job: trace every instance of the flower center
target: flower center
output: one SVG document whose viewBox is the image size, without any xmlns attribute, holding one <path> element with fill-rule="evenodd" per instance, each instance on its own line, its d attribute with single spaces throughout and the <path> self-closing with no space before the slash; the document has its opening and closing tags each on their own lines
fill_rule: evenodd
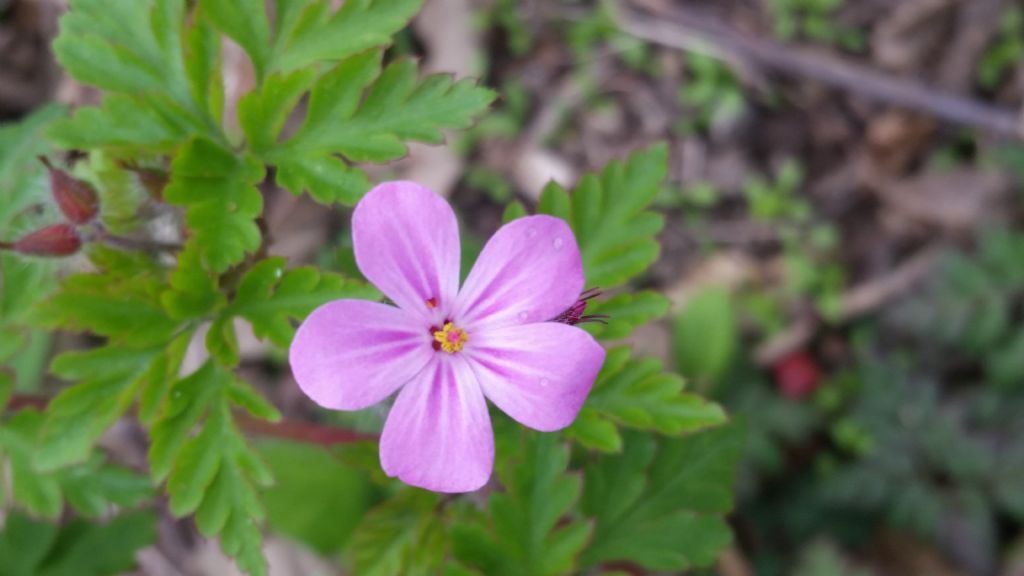
<svg viewBox="0 0 1024 576">
<path fill-rule="evenodd" d="M 435 349 L 439 348 L 448 353 L 453 353 L 461 351 L 468 340 L 468 334 L 463 330 L 454 326 L 452 322 L 446 322 L 442 329 L 433 332 L 433 336 L 436 343 Z"/>
</svg>

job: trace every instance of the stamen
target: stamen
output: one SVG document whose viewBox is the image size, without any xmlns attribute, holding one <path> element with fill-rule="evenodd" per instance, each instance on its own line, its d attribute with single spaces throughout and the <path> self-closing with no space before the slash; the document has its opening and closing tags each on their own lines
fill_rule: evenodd
<svg viewBox="0 0 1024 576">
<path fill-rule="evenodd" d="M 468 340 L 468 334 L 463 330 L 454 326 L 451 321 L 445 323 L 442 329 L 433 332 L 435 350 L 440 349 L 448 353 L 453 353 L 461 351 Z"/>
<path fill-rule="evenodd" d="M 585 314 L 589 301 L 602 293 L 600 289 L 595 287 L 587 290 L 582 293 L 574 304 L 568 309 L 552 320 L 556 322 L 574 325 L 592 322 L 596 323 L 607 324 L 608 316 L 603 314 Z"/>
<path fill-rule="evenodd" d="M 433 309 L 437 308 L 438 304 L 437 298 L 436 297 L 432 297 L 428 299 L 425 301 L 426 305 L 429 309 Z"/>
</svg>

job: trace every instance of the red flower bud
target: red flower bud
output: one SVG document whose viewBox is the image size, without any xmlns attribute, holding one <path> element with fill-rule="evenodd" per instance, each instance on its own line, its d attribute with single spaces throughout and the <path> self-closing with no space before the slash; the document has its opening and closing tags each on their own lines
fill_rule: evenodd
<svg viewBox="0 0 1024 576">
<path fill-rule="evenodd" d="M 81 240 L 75 228 L 68 224 L 54 224 L 29 233 L 13 243 L 0 243 L 0 248 L 8 248 L 25 255 L 55 257 L 68 256 L 77 252 L 81 247 Z"/>
<path fill-rule="evenodd" d="M 774 368 L 776 383 L 781 393 L 786 397 L 796 399 L 804 397 L 813 392 L 818 388 L 821 378 L 821 372 L 815 361 L 805 352 L 796 352 L 784 358 L 777 363 Z"/>
<path fill-rule="evenodd" d="M 98 212 L 99 200 L 95 190 L 87 183 L 74 178 L 64 171 L 52 166 L 48 159 L 40 156 L 40 159 L 47 168 L 49 172 L 52 193 L 61 211 L 69 221 L 75 224 L 84 224 L 95 218 Z"/>
</svg>

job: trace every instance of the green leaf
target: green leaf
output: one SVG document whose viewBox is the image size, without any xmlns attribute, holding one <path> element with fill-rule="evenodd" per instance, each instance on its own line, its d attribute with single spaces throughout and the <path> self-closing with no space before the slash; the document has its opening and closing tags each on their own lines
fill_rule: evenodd
<svg viewBox="0 0 1024 576">
<path fill-rule="evenodd" d="M 156 540 L 157 515 L 149 510 L 118 515 L 102 525 L 76 520 L 61 528 L 56 542 L 41 570 L 37 572 L 38 576 L 112 576 L 130 571 L 136 567 L 136 553 Z"/>
<path fill-rule="evenodd" d="M 614 161 L 608 164 L 600 175 L 585 175 L 571 195 L 554 181 L 545 188 L 538 205 L 539 212 L 563 218 L 571 225 L 580 248 L 588 286 L 609 289 L 624 283 L 647 269 L 658 258 L 659 246 L 655 236 L 663 227 L 665 218 L 647 209 L 658 193 L 662 182 L 667 174 L 668 148 L 664 145 L 658 145 L 634 154 L 624 162 Z"/>
<path fill-rule="evenodd" d="M 61 20 L 61 32 L 53 45 L 58 62 L 77 80 L 103 89 L 109 93 L 101 107 L 80 109 L 73 118 L 57 123 L 50 134 L 64 147 L 90 148 L 102 146 L 143 148 L 154 151 L 169 151 L 174 144 L 192 135 L 205 134 L 218 138 L 220 133 L 205 102 L 195 100 L 185 63 L 185 0 L 74 0 L 69 10 Z"/>
<path fill-rule="evenodd" d="M 607 315 L 607 324 L 595 323 L 587 323 L 582 325 L 588 332 L 598 338 L 609 340 L 626 338 L 638 327 L 662 317 L 668 312 L 669 306 L 668 299 L 659 293 L 652 291 L 619 294 L 607 299 L 596 299 L 589 301 L 586 313 Z"/>
<path fill-rule="evenodd" d="M 679 371 L 686 376 L 711 381 L 720 378 L 728 368 L 739 343 L 738 326 L 731 296 L 727 289 L 711 286 L 692 296 L 673 322 L 673 344 L 675 360 Z"/>
<path fill-rule="evenodd" d="M 278 166 L 278 183 L 296 195 L 307 189 L 320 202 L 354 204 L 369 188 L 365 175 L 347 165 L 338 155 L 353 161 L 385 162 L 406 154 L 405 140 L 440 143 L 443 129 L 465 127 L 488 106 L 495 96 L 493 92 L 477 87 L 471 79 L 455 82 L 447 75 L 434 75 L 417 82 L 417 65 L 409 59 L 392 63 L 381 73 L 381 51 L 370 51 L 345 59 L 318 80 L 312 89 L 309 106 L 302 126 L 292 137 L 265 154 L 266 160 Z"/>
<path fill-rule="evenodd" d="M 230 321 L 232 317 L 241 317 L 250 322 L 257 337 L 269 340 L 277 346 L 285 349 L 289 346 L 294 335 L 293 321 L 301 321 L 315 308 L 330 301 L 343 298 L 372 299 L 379 297 L 379 293 L 369 285 L 332 274 L 322 273 L 312 267 L 307 267 L 285 270 L 286 260 L 282 258 L 269 258 L 253 266 L 241 279 L 233 301 L 224 309 L 213 325 L 208 342 L 214 342 L 214 350 L 226 345 L 232 349 L 219 355 L 219 361 L 230 366 L 237 358 L 234 329 Z"/>
<path fill-rule="evenodd" d="M 327 205 L 339 202 L 352 207 L 371 187 L 366 175 L 361 171 L 350 167 L 338 157 L 327 155 L 319 156 L 301 156 L 281 162 L 278 166 L 277 178 L 280 185 L 295 194 L 300 194 L 304 189 L 319 203 Z"/>
<path fill-rule="evenodd" d="M 239 103 L 239 121 L 254 153 L 261 154 L 273 147 L 289 116 L 305 92 L 310 88 L 316 77 L 316 71 L 312 69 L 302 69 L 289 74 L 275 74 L 266 79 L 260 88 L 245 95 Z"/>
<path fill-rule="evenodd" d="M 0 533 L 0 576 L 36 576 L 57 538 L 59 529 L 55 524 L 35 521 L 20 513 L 15 512 L 8 515 L 5 520 L 4 528 Z"/>
<path fill-rule="evenodd" d="M 488 506 L 490 530 L 477 523 L 456 525 L 452 532 L 453 552 L 462 563 L 479 569 L 483 573 L 504 576 L 540 576 L 573 573 L 577 557 L 587 543 L 593 528 L 589 522 L 565 521 L 565 517 L 577 502 L 581 490 L 579 477 L 566 474 L 569 458 L 569 448 L 558 443 L 557 435 L 529 433 L 525 438 L 518 457 L 503 462 L 498 472 L 507 491 L 492 494 Z"/>
<path fill-rule="evenodd" d="M 241 262 L 247 254 L 253 253 L 260 247 L 261 235 L 255 220 L 262 212 L 262 196 L 256 186 L 264 177 L 264 167 L 254 159 L 246 157 L 240 158 L 207 139 L 197 139 L 190 142 L 173 162 L 171 180 L 164 192 L 167 203 L 187 208 L 186 221 L 193 236 L 190 240 L 205 266 L 212 272 L 220 273 Z"/>
<path fill-rule="evenodd" d="M 277 0 L 279 19 L 277 26 L 274 49 L 268 69 L 284 72 L 305 68 L 320 61 L 339 60 L 365 50 L 390 44 L 395 33 L 402 29 L 419 10 L 423 0 L 362 0 L 346 3 L 335 13 L 331 14 L 328 8 L 328 0 L 297 1 Z"/>
<path fill-rule="evenodd" d="M 631 359 L 629 348 L 622 347 L 609 350 L 604 365 L 577 420 L 566 432 L 569 436 L 586 442 L 588 447 L 603 449 L 619 444 L 619 440 L 611 440 L 605 427 L 602 438 L 593 438 L 594 420 L 607 420 L 619 426 L 654 431 L 668 435 L 682 434 L 724 422 L 725 416 L 721 408 L 695 395 L 683 392 L 684 382 L 679 376 L 664 371 L 661 362 L 653 358 Z"/>
<path fill-rule="evenodd" d="M 266 12 L 266 3 L 262 0 L 202 0 L 202 5 L 213 25 L 240 45 L 249 54 L 259 81 L 263 78 L 270 54 L 270 25 Z"/>
<path fill-rule="evenodd" d="M 0 455 L 7 455 L 7 470 L 11 477 L 8 484 L 13 501 L 35 515 L 56 519 L 62 508 L 62 495 L 58 479 L 51 474 L 40 474 L 33 466 L 33 460 L 35 445 L 42 423 L 42 414 L 32 410 L 23 410 L 0 427 Z"/>
<path fill-rule="evenodd" d="M 130 265 L 126 270 L 106 270 L 102 273 L 90 274 L 75 274 L 67 277 L 54 295 L 39 305 L 36 311 L 36 320 L 45 326 L 67 330 L 87 331 L 110 338 L 110 343 L 138 347 L 144 347 L 163 342 L 176 328 L 177 322 L 167 316 L 160 303 L 160 295 L 164 288 L 164 280 Z"/>
<path fill-rule="evenodd" d="M 226 300 L 220 289 L 217 276 L 208 272 L 203 268 L 200 258 L 199 245 L 190 242 L 178 257 L 178 267 L 170 278 L 171 289 L 162 294 L 161 300 L 164 307 L 172 318 L 179 320 L 203 317 L 225 304 Z"/>
<path fill-rule="evenodd" d="M 67 380 L 81 380 L 80 383 L 65 389 L 50 403 L 35 462 L 40 469 L 49 471 L 86 460 L 93 446 L 103 433 L 118 420 L 133 402 L 154 361 L 161 352 L 158 348 L 137 349 L 109 346 L 84 352 L 69 352 L 58 357 L 51 368 L 55 374 Z"/>
<path fill-rule="evenodd" d="M 102 457 L 94 457 L 86 464 L 63 470 L 59 473 L 59 480 L 65 497 L 70 505 L 80 514 L 87 517 L 100 517 L 109 515 L 114 506 L 125 507 L 133 507 L 138 505 L 152 497 L 152 486 L 148 478 L 127 469 L 113 466 L 105 466 Z"/>
<path fill-rule="evenodd" d="M 724 517 L 733 507 L 731 489 L 742 448 L 744 433 L 740 426 L 730 425 L 659 443 L 650 437 L 637 434 L 629 435 L 622 455 L 598 457 L 587 466 L 582 511 L 596 521 L 595 536 L 580 560 L 587 568 L 614 561 L 632 562 L 654 571 L 677 571 L 711 564 L 731 540 L 730 531 Z"/>
<path fill-rule="evenodd" d="M 364 576 L 423 576 L 436 573 L 444 556 L 444 534 L 440 516 L 437 512 L 439 497 L 434 493 L 418 490 L 404 489 L 395 496 L 370 511 L 359 524 L 352 536 L 349 547 L 352 564 L 352 573 Z"/>
<path fill-rule="evenodd" d="M 283 349 L 290 345 L 294 332 L 290 320 L 301 321 L 316 308 L 330 301 L 343 298 L 362 299 L 374 299 L 380 296 L 377 290 L 364 283 L 346 279 L 334 274 L 322 273 L 312 267 L 305 267 L 284 271 L 285 260 L 281 258 L 270 258 L 256 265 L 242 279 L 233 302 L 229 305 L 227 312 L 248 319 L 252 324 L 256 335 L 261 338 L 267 338 Z"/>
<path fill-rule="evenodd" d="M 11 223 L 24 213 L 28 206 L 47 197 L 49 192 L 44 173 L 44 167 L 34 158 L 50 153 L 50 144 L 43 136 L 44 131 L 56 120 L 66 115 L 66 108 L 55 103 L 40 108 L 17 123 L 0 124 L 0 197 L 3 201 L 0 205 L 0 232 L 5 234 L 4 240 L 10 239 L 5 235 L 9 232 Z"/>
<path fill-rule="evenodd" d="M 8 403 L 13 392 L 15 381 L 15 376 L 13 372 L 5 368 L 0 368 L 0 414 L 2 414 Z"/>
<path fill-rule="evenodd" d="M 231 413 L 232 401 L 242 387 L 231 374 L 209 361 L 197 371 L 174 385 L 162 416 L 151 431 L 153 440 L 150 451 L 151 470 L 155 480 L 166 477 L 171 511 L 179 517 L 194 513 L 199 530 L 208 537 L 218 535 L 224 552 L 235 559 L 240 569 L 250 574 L 263 575 L 268 569 L 261 551 L 262 535 L 259 523 L 265 516 L 256 488 L 272 484 L 271 472 L 250 447 L 234 424 Z M 253 403 L 252 393 L 247 393 L 246 403 Z M 198 433 L 192 434 L 198 425 Z"/>
<path fill-rule="evenodd" d="M 365 475 L 352 469 L 323 448 L 296 442 L 275 441 L 262 443 L 258 447 L 259 453 L 267 462 L 275 478 L 275 485 L 268 490 L 264 496 L 269 526 L 277 531 L 307 544 L 322 554 L 328 555 L 337 553 L 345 546 L 355 528 L 369 507 L 370 486 Z"/>
</svg>

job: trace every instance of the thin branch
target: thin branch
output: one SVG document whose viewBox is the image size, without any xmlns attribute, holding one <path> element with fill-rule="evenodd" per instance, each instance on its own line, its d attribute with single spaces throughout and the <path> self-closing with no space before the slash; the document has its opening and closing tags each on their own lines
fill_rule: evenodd
<svg viewBox="0 0 1024 576">
<path fill-rule="evenodd" d="M 974 128 L 1007 138 L 1024 139 L 1024 114 L 965 98 L 913 80 L 887 73 L 840 58 L 744 34 L 712 18 L 681 9 L 659 9 L 656 17 L 639 12 L 621 1 L 616 3 L 615 18 L 620 28 L 636 37 L 658 44 L 682 50 L 692 50 L 698 46 L 705 53 L 728 62 L 743 61 L 788 75 L 809 79 L 887 104 L 929 115 L 948 122 Z"/>
<path fill-rule="evenodd" d="M 843 322 L 864 315 L 903 295 L 925 277 L 933 268 L 942 252 L 941 248 L 933 247 L 922 251 L 885 275 L 865 282 L 851 289 L 843 296 L 835 322 Z M 780 333 L 759 346 L 754 350 L 754 361 L 761 366 L 770 366 L 789 354 L 804 347 L 813 337 L 822 323 L 820 319 L 813 315 L 804 315 Z"/>
</svg>

